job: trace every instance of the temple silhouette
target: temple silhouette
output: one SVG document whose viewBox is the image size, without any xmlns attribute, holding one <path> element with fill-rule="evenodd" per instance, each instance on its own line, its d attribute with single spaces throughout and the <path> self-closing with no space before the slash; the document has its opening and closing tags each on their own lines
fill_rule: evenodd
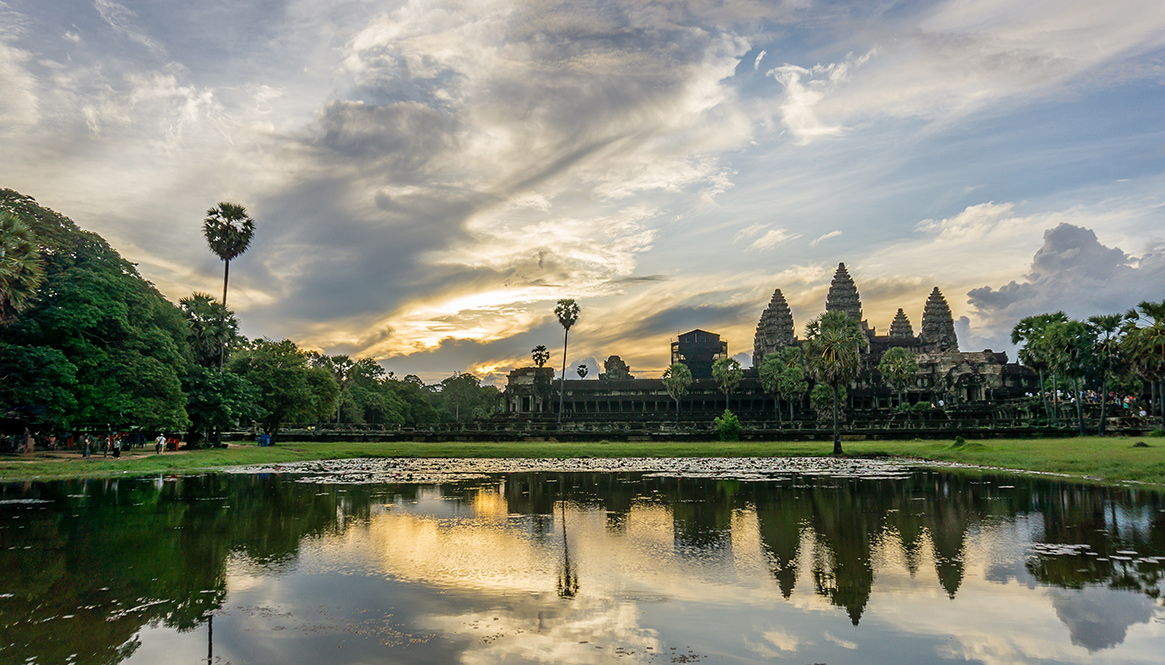
<svg viewBox="0 0 1165 665">
<path fill-rule="evenodd" d="M 898 392 L 886 386 L 877 367 L 884 353 L 898 346 L 912 353 L 920 366 L 914 383 L 901 393 L 909 405 L 928 404 L 938 407 L 961 406 L 979 418 L 989 418 L 994 405 L 1021 396 L 1036 387 L 1036 378 L 1028 368 L 1008 361 L 1007 354 L 990 350 L 961 351 L 951 309 L 937 285 L 925 299 L 918 335 L 904 309 L 900 307 L 883 335 L 863 317 L 860 293 L 844 263 L 839 263 L 826 297 L 825 312 L 843 312 L 858 322 L 867 342 L 862 351 L 861 375 L 848 386 L 847 417 L 859 420 L 890 417 L 889 411 L 898 405 Z M 676 418 L 676 406 L 660 379 L 636 379 L 618 355 L 609 356 L 597 380 L 566 379 L 562 414 L 575 422 L 601 421 L 664 422 Z M 794 319 L 781 288 L 777 288 L 758 320 L 753 341 L 752 362 L 738 388 L 728 398 L 729 408 L 745 421 L 774 420 L 774 398 L 764 392 L 756 371 L 766 355 L 800 344 Z M 713 361 L 729 356 L 728 342 L 715 332 L 697 329 L 681 334 L 671 344 L 671 361 L 687 364 L 695 380 L 678 406 L 684 420 L 709 420 L 724 411 L 726 398 L 710 375 Z M 532 419 L 557 414 L 559 385 L 552 368 L 531 366 L 510 371 L 503 397 L 505 418 Z M 818 416 L 804 397 L 791 405 L 790 421 L 811 424 Z"/>
</svg>

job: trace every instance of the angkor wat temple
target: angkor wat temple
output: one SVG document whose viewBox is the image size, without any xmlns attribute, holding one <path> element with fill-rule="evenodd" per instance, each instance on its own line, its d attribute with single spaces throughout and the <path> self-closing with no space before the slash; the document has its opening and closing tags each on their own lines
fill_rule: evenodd
<svg viewBox="0 0 1165 665">
<path fill-rule="evenodd" d="M 1024 395 L 1036 385 L 1032 372 L 1017 364 L 1009 363 L 1006 354 L 989 350 L 968 352 L 960 351 L 951 309 L 937 286 L 932 289 L 923 306 L 920 331 L 917 335 L 905 311 L 900 307 L 883 335 L 864 319 L 859 290 L 843 264 L 839 264 L 826 297 L 825 312 L 842 311 L 858 322 L 869 343 L 863 351 L 861 376 L 850 384 L 846 409 L 851 415 L 885 413 L 898 405 L 898 393 L 885 386 L 877 369 L 883 353 L 894 347 L 903 347 L 913 353 L 920 367 L 915 383 L 904 391 L 906 402 L 948 407 L 963 406 L 987 413 L 991 405 Z M 635 379 L 618 356 L 611 356 L 598 380 L 565 380 L 564 417 L 574 421 L 664 421 L 676 418 L 675 405 L 660 379 Z M 744 421 L 774 420 L 774 398 L 764 392 L 756 372 L 765 355 L 799 343 L 793 315 L 780 288 L 776 289 L 757 323 L 752 352 L 753 365 L 727 400 L 731 410 Z M 683 420 L 708 420 L 724 411 L 726 398 L 711 377 L 710 366 L 715 359 L 728 356 L 728 345 L 718 334 L 698 329 L 678 336 L 671 349 L 671 361 L 687 363 L 695 380 L 678 406 Z M 527 367 L 511 371 L 504 395 L 506 413 L 512 417 L 558 415 L 558 383 L 551 368 Z M 817 416 L 805 398 L 792 405 L 791 421 L 814 422 Z"/>
</svg>

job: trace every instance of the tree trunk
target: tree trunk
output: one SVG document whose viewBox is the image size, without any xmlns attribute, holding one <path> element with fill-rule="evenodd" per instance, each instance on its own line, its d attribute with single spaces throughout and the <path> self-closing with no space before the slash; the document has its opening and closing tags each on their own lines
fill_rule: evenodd
<svg viewBox="0 0 1165 665">
<path fill-rule="evenodd" d="M 224 261 L 224 285 L 222 303 L 225 309 L 227 301 L 227 288 L 229 272 L 229 259 Z"/>
<path fill-rule="evenodd" d="M 1081 383 L 1079 377 L 1075 377 L 1076 397 L 1076 402 L 1078 425 L 1079 435 L 1084 437 L 1085 433 L 1082 405 L 1082 400 Z"/>
<path fill-rule="evenodd" d="M 838 412 L 839 402 L 839 391 L 837 386 L 833 386 L 833 410 L 832 414 L 833 418 L 833 455 L 843 455 L 840 439 L 839 428 L 839 416 Z"/>
<path fill-rule="evenodd" d="M 1051 415 L 1048 403 L 1043 370 L 1042 368 L 1038 371 L 1039 375 L 1039 387 L 1038 385 L 1039 392 L 1045 413 L 1046 423 L 1050 425 L 1051 421 Z"/>
<path fill-rule="evenodd" d="M 1105 436 L 1106 424 L 1106 414 L 1108 386 L 1108 374 L 1106 371 L 1103 377 L 1102 384 L 1100 421 L 1098 425 L 1098 436 Z"/>
<path fill-rule="evenodd" d="M 775 412 L 776 414 L 778 424 L 781 422 L 781 415 L 779 406 L 780 402 L 779 397 L 775 396 L 774 397 Z"/>
<path fill-rule="evenodd" d="M 564 343 L 563 360 L 562 373 L 560 379 L 560 399 L 558 413 L 558 423 L 561 424 L 564 404 L 565 374 L 567 359 L 568 337 L 569 330 L 564 328 Z"/>
<path fill-rule="evenodd" d="M 790 418 L 791 422 L 795 419 L 794 410 L 794 400 L 790 400 L 789 402 Z"/>
<path fill-rule="evenodd" d="M 1053 422 L 1054 426 L 1058 427 L 1060 423 L 1060 405 L 1058 383 L 1058 377 L 1057 372 L 1053 371 L 1052 374 L 1052 395 L 1053 417 Z"/>
</svg>

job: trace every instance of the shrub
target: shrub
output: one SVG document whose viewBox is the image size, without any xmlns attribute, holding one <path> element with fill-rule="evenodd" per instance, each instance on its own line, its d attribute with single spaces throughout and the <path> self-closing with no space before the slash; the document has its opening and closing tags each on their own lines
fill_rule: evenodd
<svg viewBox="0 0 1165 665">
<path fill-rule="evenodd" d="M 1151 431 L 1147 436 L 1152 437 L 1158 438 L 1165 437 L 1165 429 L 1158 428 Z"/>
<path fill-rule="evenodd" d="M 742 427 L 737 416 L 727 409 L 725 409 L 724 413 L 714 419 L 714 426 L 721 441 L 739 441 L 742 430 Z"/>
</svg>

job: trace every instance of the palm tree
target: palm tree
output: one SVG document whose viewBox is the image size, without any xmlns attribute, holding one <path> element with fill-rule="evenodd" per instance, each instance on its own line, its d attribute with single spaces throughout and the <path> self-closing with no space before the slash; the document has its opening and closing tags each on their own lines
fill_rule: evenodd
<svg viewBox="0 0 1165 665">
<path fill-rule="evenodd" d="M 838 403 L 842 386 L 858 376 L 861 368 L 861 349 L 866 344 L 866 339 L 858 323 L 844 312 L 832 311 L 823 314 L 808 325 L 806 331 L 806 339 L 802 347 L 806 355 L 810 370 L 816 379 L 831 388 L 833 399 L 833 454 L 842 455 L 838 419 Z"/>
<path fill-rule="evenodd" d="M 203 224 L 204 235 L 212 252 L 224 261 L 224 286 L 222 303 L 225 308 L 227 301 L 227 289 L 230 261 L 246 251 L 253 236 L 255 224 L 253 219 L 248 216 L 244 207 L 233 203 L 220 202 L 217 207 L 209 209 Z"/>
<path fill-rule="evenodd" d="M 713 377 L 726 397 L 726 412 L 729 407 L 729 395 L 738 385 L 743 375 L 743 370 L 738 361 L 732 358 L 720 358 L 713 363 L 712 368 Z"/>
<path fill-rule="evenodd" d="M 1101 374 L 1101 408 L 1098 435 L 1103 436 L 1106 430 L 1107 400 L 1110 379 L 1121 361 L 1122 322 L 1124 317 L 1118 313 L 1110 315 L 1096 315 L 1088 318 L 1088 325 L 1092 338 L 1093 354 Z"/>
<path fill-rule="evenodd" d="M 1051 323 L 1067 321 L 1067 317 L 1064 311 L 1025 317 L 1016 324 L 1011 333 L 1011 342 L 1016 345 L 1025 344 L 1018 354 L 1019 360 L 1026 366 L 1037 371 L 1039 378 L 1039 390 L 1048 423 L 1053 422 L 1052 413 L 1047 401 L 1044 373 L 1051 363 L 1050 351 L 1047 347 L 1044 332 Z M 1056 384 L 1055 376 L 1053 372 L 1053 390 Z"/>
<path fill-rule="evenodd" d="M 584 379 L 587 375 L 589 370 L 586 364 L 581 364 L 576 368 L 576 372 L 580 379 Z"/>
<path fill-rule="evenodd" d="M 209 294 L 197 292 L 180 300 L 179 305 L 190 327 L 190 345 L 197 364 L 209 368 L 217 363 L 221 371 L 225 358 L 225 350 L 239 343 L 238 322 L 233 313 L 216 301 Z"/>
<path fill-rule="evenodd" d="M 30 228 L 23 223 L 16 215 L 8 211 L 1 211 L 0 216 L 0 325 L 6 322 L 17 314 L 36 292 L 43 278 L 42 264 L 37 243 Z"/>
<path fill-rule="evenodd" d="M 560 324 L 564 329 L 564 340 L 563 367 L 560 379 L 560 400 L 558 412 L 558 423 L 561 423 L 563 410 L 568 341 L 569 330 L 577 321 L 580 309 L 576 302 L 572 299 L 559 299 L 555 310 L 555 314 Z"/>
<path fill-rule="evenodd" d="M 1165 428 L 1165 371 L 1165 301 L 1157 302 L 1143 301 L 1126 315 L 1127 334 L 1125 340 L 1130 359 L 1141 375 L 1151 383 L 1151 395 L 1155 398 L 1155 407 Z"/>
<path fill-rule="evenodd" d="M 682 363 L 675 363 L 665 370 L 661 378 L 665 388 L 670 396 L 676 403 L 676 420 L 679 421 L 680 407 L 680 399 L 686 394 L 689 387 L 693 381 L 692 375 L 688 367 Z"/>
<path fill-rule="evenodd" d="M 549 359 L 550 355 L 545 345 L 538 345 L 531 350 L 533 361 L 537 367 L 541 368 Z"/>
<path fill-rule="evenodd" d="M 893 347 L 883 354 L 878 369 L 884 381 L 899 393 L 899 405 L 904 406 L 903 390 L 914 381 L 919 369 L 918 363 L 913 353 L 903 347 Z"/>
<path fill-rule="evenodd" d="M 765 355 L 758 369 L 758 376 L 764 391 L 774 397 L 774 407 L 778 423 L 781 419 L 779 404 L 780 377 L 786 367 L 777 354 L 771 353 Z"/>
</svg>

